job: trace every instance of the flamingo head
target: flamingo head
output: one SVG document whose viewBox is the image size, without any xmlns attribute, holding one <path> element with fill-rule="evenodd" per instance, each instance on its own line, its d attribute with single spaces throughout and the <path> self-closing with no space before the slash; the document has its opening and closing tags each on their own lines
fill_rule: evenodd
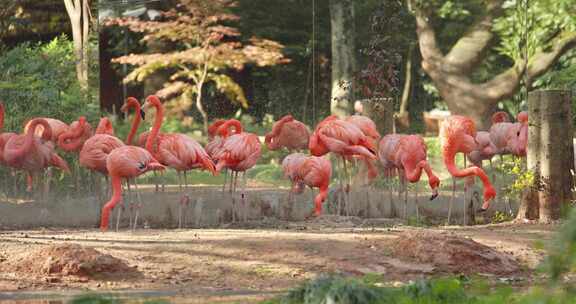
<svg viewBox="0 0 576 304">
<path fill-rule="evenodd" d="M 439 194 L 438 189 L 440 185 L 440 181 L 438 177 L 434 175 L 432 175 L 429 179 L 429 184 L 432 190 L 432 194 L 430 198 L 430 200 L 434 200 Z"/>
<path fill-rule="evenodd" d="M 484 193 L 484 201 L 480 211 L 485 211 L 490 207 L 490 203 L 492 199 L 494 199 L 496 195 L 496 191 L 495 190 L 492 186 L 489 186 L 485 188 Z"/>
</svg>

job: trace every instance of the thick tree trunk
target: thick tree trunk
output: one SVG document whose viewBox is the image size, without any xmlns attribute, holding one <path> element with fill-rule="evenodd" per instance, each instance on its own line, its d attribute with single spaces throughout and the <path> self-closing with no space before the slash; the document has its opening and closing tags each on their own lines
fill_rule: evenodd
<svg viewBox="0 0 576 304">
<path fill-rule="evenodd" d="M 548 222 L 559 219 L 562 205 L 568 203 L 571 197 L 571 192 L 572 178 L 569 171 L 574 170 L 573 163 L 571 108 L 571 101 L 569 91 L 554 90 L 533 92 L 532 94 L 537 95 L 541 103 L 542 122 L 540 130 L 540 177 L 542 189 L 539 193 L 539 207 L 540 222 L 548 223 Z"/>
<path fill-rule="evenodd" d="M 530 92 L 528 100 L 529 104 L 529 116 L 528 169 L 534 172 L 536 186 L 529 190 L 522 202 L 517 219 L 534 219 L 538 218 L 540 222 L 547 223 L 559 219 L 562 205 L 567 203 L 572 199 L 571 191 L 573 184 L 573 179 L 571 173 L 574 169 L 572 135 L 571 106 L 571 99 L 569 91 L 555 90 Z"/>
<path fill-rule="evenodd" d="M 556 63 L 559 58 L 569 50 L 576 46 L 576 33 L 570 32 L 560 33 L 553 41 L 551 47 L 537 52 L 527 61 L 523 58 L 519 58 L 514 65 L 495 77 L 483 83 L 474 83 L 469 77 L 481 64 L 485 57 L 493 36 L 492 26 L 495 19 L 502 13 L 504 0 L 488 0 L 484 2 L 486 6 L 486 14 L 480 17 L 452 47 L 445 55 L 438 46 L 435 35 L 435 31 L 430 22 L 431 18 L 429 11 L 424 10 L 418 5 L 413 5 L 423 69 L 432 80 L 444 100 L 452 113 L 471 116 L 479 129 L 487 129 L 489 118 L 499 101 L 513 96 L 519 89 L 522 76 L 526 75 L 528 84 L 540 76 Z"/>
<path fill-rule="evenodd" d="M 348 115 L 352 112 L 354 97 L 354 73 L 356 68 L 355 57 L 355 32 L 354 5 L 352 0 L 330 0 L 331 37 L 332 67 L 331 113 L 343 117 Z"/>
</svg>

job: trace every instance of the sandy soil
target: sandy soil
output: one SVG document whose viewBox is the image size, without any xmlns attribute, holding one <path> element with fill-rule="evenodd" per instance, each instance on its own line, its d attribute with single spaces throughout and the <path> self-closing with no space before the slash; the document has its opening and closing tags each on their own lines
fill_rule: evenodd
<svg viewBox="0 0 576 304">
<path fill-rule="evenodd" d="M 395 226 L 390 228 L 362 227 L 353 220 L 321 217 L 307 222 L 284 223 L 283 229 L 269 229 L 263 228 L 241 229 L 147 230 L 102 233 L 96 230 L 41 230 L 0 232 L 0 292 L 71 291 L 89 290 L 94 291 L 137 290 L 148 290 L 167 291 L 177 295 L 213 295 L 226 294 L 237 297 L 246 294 L 268 295 L 292 287 L 305 280 L 323 273 L 341 273 L 354 275 L 379 274 L 393 285 L 417 278 L 450 273 L 450 269 L 404 257 L 392 250 L 398 239 L 408 231 L 423 230 L 415 227 Z M 510 256 L 521 265 L 521 270 L 505 276 L 519 278 L 524 282 L 530 281 L 531 271 L 542 258 L 544 254 L 535 243 L 549 240 L 557 226 L 552 225 L 498 224 L 486 226 L 428 228 L 424 230 L 469 238 Z M 20 271 L 15 267 L 27 253 L 36 252 L 55 244 L 78 244 L 118 258 L 136 270 L 128 276 L 102 276 L 95 278 L 71 276 L 56 276 Z M 497 280 L 503 275 L 488 273 L 476 273 Z"/>
</svg>

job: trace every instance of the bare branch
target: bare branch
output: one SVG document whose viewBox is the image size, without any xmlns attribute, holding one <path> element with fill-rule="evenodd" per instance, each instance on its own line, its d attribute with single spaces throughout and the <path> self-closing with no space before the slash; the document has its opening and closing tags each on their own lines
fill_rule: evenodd
<svg viewBox="0 0 576 304">
<path fill-rule="evenodd" d="M 556 63 L 559 58 L 568 51 L 576 46 L 576 32 L 572 32 L 561 35 L 557 38 L 550 51 L 546 52 L 542 51 L 537 52 L 529 61 L 527 73 L 528 75 L 529 82 L 531 82 L 546 72 L 552 65 Z"/>
<path fill-rule="evenodd" d="M 472 26 L 469 31 L 460 38 L 451 49 L 445 58 L 445 63 L 451 65 L 451 68 L 456 70 L 461 73 L 467 73 L 474 69 L 483 58 L 483 55 L 489 46 L 494 35 L 492 31 L 492 26 L 494 19 L 502 13 L 502 4 L 505 0 L 492 0 L 487 5 L 487 13 Z"/>
</svg>

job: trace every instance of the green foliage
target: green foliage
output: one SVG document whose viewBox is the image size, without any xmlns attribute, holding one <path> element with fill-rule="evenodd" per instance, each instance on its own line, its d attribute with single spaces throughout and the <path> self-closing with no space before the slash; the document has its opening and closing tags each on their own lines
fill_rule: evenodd
<svg viewBox="0 0 576 304">
<path fill-rule="evenodd" d="M 512 176 L 512 182 L 504 188 L 508 196 L 518 196 L 526 189 L 533 186 L 535 181 L 535 176 L 533 172 L 526 169 L 524 163 L 525 159 L 521 158 L 513 157 L 511 161 L 507 161 L 502 163 L 497 167 L 499 171 L 508 176 Z"/>
<path fill-rule="evenodd" d="M 0 57 L 0 98 L 5 104 L 7 111 L 6 124 L 5 129 L 20 132 L 25 122 L 33 117 L 52 117 L 69 123 L 82 115 L 86 115 L 90 122 L 95 123 L 98 116 L 97 88 L 92 88 L 87 92 L 83 92 L 78 85 L 74 63 L 75 61 L 72 42 L 66 36 L 61 36 L 45 44 L 37 44 L 23 43 L 10 50 L 5 51 Z"/>
</svg>

